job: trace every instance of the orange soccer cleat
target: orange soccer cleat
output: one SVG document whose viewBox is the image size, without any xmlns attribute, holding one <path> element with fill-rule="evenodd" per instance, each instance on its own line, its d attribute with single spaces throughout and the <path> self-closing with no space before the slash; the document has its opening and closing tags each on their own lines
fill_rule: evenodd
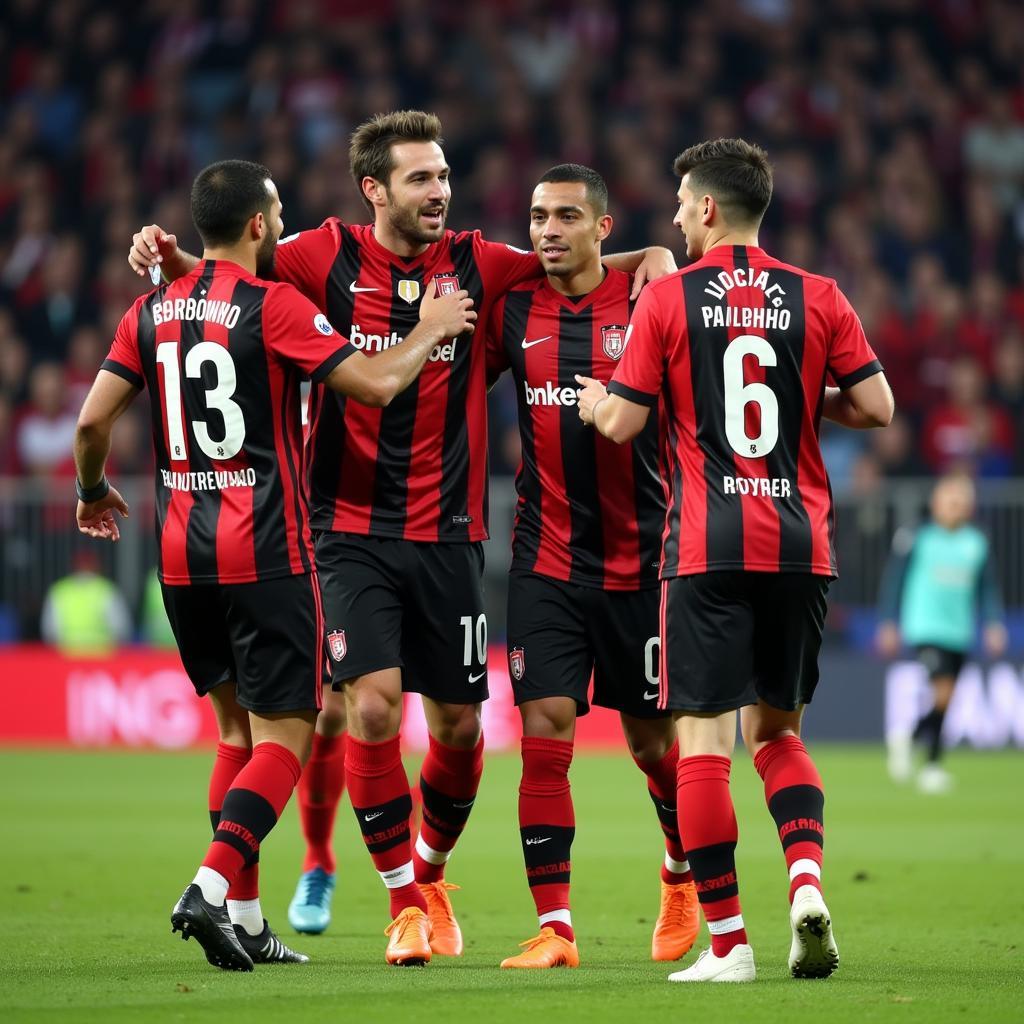
<svg viewBox="0 0 1024 1024">
<path fill-rule="evenodd" d="M 680 959 L 690 950 L 696 939 L 699 930 L 700 918 L 698 897 L 693 881 L 673 885 L 661 882 L 661 906 L 652 939 L 652 959 L 656 961 L 674 961 Z"/>
<path fill-rule="evenodd" d="M 458 890 L 460 887 L 442 880 L 434 883 L 418 883 L 418 887 L 426 900 L 428 914 L 432 928 L 430 946 L 433 953 L 445 956 L 461 956 L 463 951 L 463 938 L 447 893 L 452 890 Z"/>
<path fill-rule="evenodd" d="M 504 960 L 499 964 L 503 968 L 525 968 L 532 969 L 562 967 L 579 967 L 580 961 L 576 943 L 559 936 L 551 927 L 543 927 L 539 935 L 520 944 L 524 948 L 524 952 Z"/>
<path fill-rule="evenodd" d="M 417 907 L 406 907 L 385 930 L 385 934 L 390 936 L 386 952 L 386 960 L 388 964 L 400 966 L 411 966 L 424 965 L 431 960 L 431 949 L 430 945 L 431 927 L 430 920 L 426 914 Z"/>
</svg>

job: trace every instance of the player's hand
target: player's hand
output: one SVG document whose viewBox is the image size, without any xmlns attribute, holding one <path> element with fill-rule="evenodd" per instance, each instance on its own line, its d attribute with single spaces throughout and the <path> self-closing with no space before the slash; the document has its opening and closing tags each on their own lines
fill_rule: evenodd
<svg viewBox="0 0 1024 1024">
<path fill-rule="evenodd" d="M 107 494 L 102 499 L 89 503 L 79 501 L 77 507 L 77 521 L 79 532 L 93 538 L 116 542 L 120 536 L 118 525 L 115 516 L 115 511 L 127 519 L 129 511 L 128 505 L 118 491 L 112 485 Z"/>
<path fill-rule="evenodd" d="M 892 658 L 899 654 L 902 646 L 901 638 L 898 627 L 892 622 L 883 622 L 878 628 L 876 635 L 876 645 L 878 650 L 883 656 Z"/>
<path fill-rule="evenodd" d="M 983 629 L 983 640 L 984 646 L 989 655 L 993 657 L 999 657 L 1006 651 L 1008 644 L 1008 635 L 1005 626 L 1000 623 L 990 623 Z"/>
<path fill-rule="evenodd" d="M 581 420 L 588 425 L 594 425 L 594 411 L 598 403 L 608 397 L 607 389 L 599 380 L 580 375 L 575 375 L 575 380 L 582 386 L 577 390 L 578 398 L 578 413 Z"/>
<path fill-rule="evenodd" d="M 133 243 L 128 255 L 128 262 L 137 275 L 145 276 L 152 267 L 156 266 L 177 253 L 177 240 L 175 235 L 166 233 L 159 225 L 153 224 L 144 227 L 133 236 Z"/>
<path fill-rule="evenodd" d="M 659 246 L 648 247 L 644 258 L 634 274 L 632 291 L 630 297 L 631 301 L 635 301 L 642 289 L 647 283 L 667 274 L 675 272 L 677 268 L 673 254 L 669 249 Z"/>
<path fill-rule="evenodd" d="M 472 333 L 478 313 L 473 308 L 473 301 L 465 289 L 444 295 L 437 295 L 432 281 L 426 284 L 419 309 L 420 321 L 434 326 L 440 331 L 443 338 L 453 338 L 464 333 Z"/>
</svg>

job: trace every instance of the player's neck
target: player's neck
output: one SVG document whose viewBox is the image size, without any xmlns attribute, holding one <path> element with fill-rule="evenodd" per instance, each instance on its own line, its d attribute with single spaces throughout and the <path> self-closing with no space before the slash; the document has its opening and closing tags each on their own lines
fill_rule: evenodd
<svg viewBox="0 0 1024 1024">
<path fill-rule="evenodd" d="M 707 255 L 712 249 L 723 246 L 736 246 L 759 247 L 757 229 L 736 229 L 723 226 L 710 232 L 704 244 L 702 255 Z"/>
<path fill-rule="evenodd" d="M 605 271 L 598 255 L 593 263 L 589 263 L 582 267 L 570 276 L 559 276 L 547 275 L 547 279 L 552 288 L 559 293 L 566 296 L 580 296 L 588 294 L 599 286 L 604 279 Z"/>
<path fill-rule="evenodd" d="M 410 239 L 395 230 L 387 220 L 378 219 L 375 223 L 373 228 L 374 236 L 379 244 L 389 251 L 401 257 L 408 258 L 418 256 L 426 250 L 429 244 Z"/>
<path fill-rule="evenodd" d="M 252 275 L 256 277 L 256 255 L 254 251 L 241 249 L 230 247 L 216 247 L 204 249 L 202 259 L 206 260 L 232 262 L 242 267 Z"/>
</svg>

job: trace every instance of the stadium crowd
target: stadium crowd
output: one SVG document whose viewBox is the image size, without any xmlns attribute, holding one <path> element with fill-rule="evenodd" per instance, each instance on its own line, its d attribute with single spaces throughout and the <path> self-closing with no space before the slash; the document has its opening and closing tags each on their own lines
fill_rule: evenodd
<svg viewBox="0 0 1024 1024">
<path fill-rule="evenodd" d="M 199 166 L 226 155 L 258 159 L 273 170 L 290 230 L 313 226 L 332 213 L 359 222 L 366 215 L 347 172 L 347 135 L 372 112 L 410 106 L 436 110 L 442 118 L 455 187 L 451 226 L 482 226 L 489 237 L 524 244 L 526 184 L 560 159 L 593 164 L 610 181 L 617 248 L 663 243 L 677 251 L 670 160 L 688 139 L 742 134 L 766 146 L 776 166 L 776 197 L 765 224 L 764 243 L 785 258 L 835 276 L 853 301 L 894 385 L 900 411 L 895 427 L 870 438 L 835 438 L 828 453 L 837 487 L 868 486 L 880 477 L 930 474 L 962 461 L 985 477 L 1020 472 L 1024 429 L 1024 104 L 1024 8 L 998 0 L 842 0 L 822 6 L 796 0 L 710 0 L 700 5 L 589 0 L 556 7 L 528 0 L 476 3 L 334 0 L 102 3 L 79 0 L 11 0 L 0 27 L 2 136 L 0 140 L 0 474 L 67 474 L 73 417 L 120 315 L 141 286 L 125 266 L 126 246 L 138 224 L 155 219 L 194 246 L 187 205 L 188 186 Z M 494 469 L 510 473 L 518 460 L 512 398 L 506 391 L 495 397 Z M 114 463 L 121 474 L 145 467 L 144 410 L 138 409 L 119 433 Z"/>
</svg>

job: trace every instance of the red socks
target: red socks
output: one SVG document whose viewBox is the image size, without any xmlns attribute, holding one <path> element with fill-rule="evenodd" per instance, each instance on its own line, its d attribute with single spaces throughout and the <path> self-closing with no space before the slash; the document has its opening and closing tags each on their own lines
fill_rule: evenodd
<svg viewBox="0 0 1024 1024">
<path fill-rule="evenodd" d="M 213 840 L 202 865 L 221 874 L 230 885 L 237 880 L 244 866 L 254 864 L 262 842 L 277 822 L 301 774 L 300 762 L 288 749 L 275 743 L 263 742 L 254 747 L 250 758 L 238 771 L 233 783 L 225 794 Z M 214 775 L 220 778 L 220 771 L 227 772 L 227 762 L 238 756 L 229 752 L 242 749 L 219 743 Z M 231 888 L 231 899 L 257 898 L 235 893 Z M 228 752 L 224 756 L 225 765 L 220 765 L 223 746 Z M 215 782 L 211 777 L 211 794 Z"/>
<path fill-rule="evenodd" d="M 574 941 L 569 900 L 571 866 L 570 855 L 575 832 L 575 821 L 568 774 L 573 755 L 573 744 L 569 741 L 524 737 L 521 743 L 523 772 L 519 793 L 519 823 L 527 876 L 541 926 L 547 926 L 569 941 Z"/>
<path fill-rule="evenodd" d="M 693 881 L 693 875 L 690 869 L 679 832 L 676 793 L 679 746 L 677 741 L 663 758 L 655 762 L 645 762 L 634 757 L 634 761 L 648 779 L 648 790 L 665 837 L 666 857 L 661 870 L 661 880 L 667 884 L 673 885 Z"/>
<path fill-rule="evenodd" d="M 367 849 L 389 893 L 392 918 L 396 918 L 403 909 L 413 905 L 426 912 L 425 899 L 415 883 L 412 861 L 409 822 L 412 805 L 408 780 L 402 762 L 399 736 L 381 743 L 366 743 L 349 735 L 345 746 L 345 768 L 350 797 Z"/>
<path fill-rule="evenodd" d="M 466 824 L 475 800 L 482 772 L 484 743 L 482 736 L 474 748 L 467 750 L 446 746 L 430 735 L 429 748 L 421 769 L 420 785 L 422 819 L 413 854 L 415 880 L 420 883 L 432 883 L 444 879 L 445 865 Z"/>
<path fill-rule="evenodd" d="M 297 799 L 303 835 L 307 846 L 301 871 L 306 872 L 318 867 L 330 874 L 335 873 L 336 865 L 332 844 L 333 831 L 337 810 L 345 784 L 345 734 L 326 736 L 314 732 L 311 755 L 305 767 L 297 789 Z"/>
<path fill-rule="evenodd" d="M 239 747 L 222 742 L 218 742 L 208 790 L 208 804 L 212 829 L 216 835 L 225 796 L 240 771 L 251 758 L 251 750 L 247 747 Z M 258 852 L 252 862 L 243 867 L 229 889 L 227 898 L 233 900 L 254 900 L 259 898 L 259 867 Z"/>
<path fill-rule="evenodd" d="M 790 902 L 798 887 L 812 884 L 820 890 L 824 832 L 823 823 L 824 794 L 820 775 L 799 737 L 788 736 L 765 745 L 754 758 L 755 766 L 764 783 L 766 801 L 776 824 L 790 876 Z"/>
<path fill-rule="evenodd" d="M 701 907 L 708 924 L 713 954 L 718 957 L 725 956 L 735 945 L 747 943 L 741 911 L 735 867 L 735 853 L 738 831 L 729 785 L 731 762 L 727 756 L 702 755 L 679 759 L 677 770 L 677 793 L 680 831 L 693 873 Z"/>
</svg>

